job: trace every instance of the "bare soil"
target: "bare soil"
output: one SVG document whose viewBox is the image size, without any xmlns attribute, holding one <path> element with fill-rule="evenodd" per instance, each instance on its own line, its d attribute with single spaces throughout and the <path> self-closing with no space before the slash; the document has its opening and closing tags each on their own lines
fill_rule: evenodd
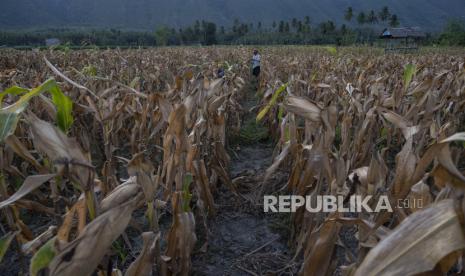
<svg viewBox="0 0 465 276">
<path fill-rule="evenodd" d="M 272 146 L 263 142 L 241 148 L 237 153 L 237 157 L 233 158 L 230 170 L 231 177 L 238 186 L 238 196 L 225 187 L 220 189 L 215 197 L 218 208 L 217 216 L 208 222 L 208 231 L 206 243 L 206 252 L 196 252 L 193 257 L 193 275 L 292 275 L 292 268 L 286 268 L 292 256 L 287 244 L 289 230 L 285 221 L 277 215 L 264 213 L 261 205 L 260 196 L 257 192 L 261 189 L 262 181 L 265 169 L 271 164 Z M 266 185 L 272 185 L 285 180 L 284 176 L 272 179 L 274 183 Z"/>
</svg>

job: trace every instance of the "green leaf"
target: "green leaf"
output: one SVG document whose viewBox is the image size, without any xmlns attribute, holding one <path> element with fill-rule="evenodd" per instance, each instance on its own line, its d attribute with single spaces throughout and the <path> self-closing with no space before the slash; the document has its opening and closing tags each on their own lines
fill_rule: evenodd
<svg viewBox="0 0 465 276">
<path fill-rule="evenodd" d="M 387 136 L 387 129 L 383 127 L 381 130 L 381 136 L 384 140 Z"/>
<path fill-rule="evenodd" d="M 19 113 L 5 113 L 0 111 L 0 142 L 4 141 L 6 137 L 12 134 L 16 128 L 19 116 Z"/>
<path fill-rule="evenodd" d="M 190 174 L 186 174 L 184 178 L 183 185 L 183 189 L 182 193 L 183 195 L 182 208 L 184 212 L 190 212 L 190 201 L 192 197 L 192 195 L 189 190 L 189 187 L 192 181 L 192 175 Z"/>
<path fill-rule="evenodd" d="M 2 97 L 7 94 L 21 94 L 25 93 L 18 101 L 11 105 L 0 109 L 0 142 L 3 142 L 7 136 L 13 134 L 16 128 L 20 113 L 24 111 L 31 99 L 36 96 L 47 91 L 52 94 L 52 101 L 55 105 L 57 109 L 57 123 L 61 130 L 65 132 L 69 129 L 73 122 L 72 113 L 72 101 L 62 92 L 53 78 L 46 81 L 41 85 L 31 90 L 18 87 L 13 87 L 2 92 Z"/>
<path fill-rule="evenodd" d="M 3 101 L 3 98 L 7 95 L 14 95 L 14 96 L 23 94 L 29 91 L 28 89 L 19 87 L 17 86 L 13 86 L 0 93 L 0 103 L 4 102 Z"/>
<path fill-rule="evenodd" d="M 336 48 L 331 46 L 328 46 L 324 48 L 332 55 L 337 55 L 337 50 Z"/>
<path fill-rule="evenodd" d="M 311 77 L 310 82 L 313 83 L 316 79 L 318 75 L 317 72 L 314 72 Z"/>
<path fill-rule="evenodd" d="M 31 260 L 30 267 L 30 275 L 33 276 L 37 276 L 40 271 L 48 266 L 55 256 L 56 254 L 54 247 L 54 243 L 56 239 L 56 237 L 55 237 L 51 239 L 40 248 L 32 258 Z"/>
<path fill-rule="evenodd" d="M 1 263 L 3 258 L 11 243 L 13 239 L 16 235 L 19 232 L 14 232 L 6 235 L 1 238 L 0 239 L 0 263 Z"/>
<path fill-rule="evenodd" d="M 69 130 L 73 122 L 72 111 L 73 106 L 73 102 L 62 92 L 58 85 L 55 85 L 50 91 L 52 95 L 52 101 L 55 105 L 57 109 L 57 119 L 56 117 L 58 127 L 65 133 Z"/>
<path fill-rule="evenodd" d="M 280 105 L 278 112 L 278 117 L 279 125 L 280 125 L 283 119 L 284 115 L 284 108 L 281 106 Z"/>
<path fill-rule="evenodd" d="M 94 77 L 97 75 L 97 68 L 95 66 L 91 65 L 90 65 L 88 66 L 87 66 L 82 69 L 82 73 L 85 75 L 89 76 Z"/>
<path fill-rule="evenodd" d="M 129 86 L 130 87 L 134 89 L 139 82 L 140 81 L 140 77 L 135 77 L 132 81 Z"/>
<path fill-rule="evenodd" d="M 275 91 L 270 101 L 259 113 L 256 118 L 257 123 L 258 122 L 262 120 L 268 112 L 276 103 L 279 97 L 283 91 L 285 91 L 288 85 L 288 83 L 284 83 L 279 89 Z"/>
<path fill-rule="evenodd" d="M 289 126 L 286 126 L 285 129 L 284 137 L 285 141 L 286 142 L 290 141 L 290 130 Z"/>
<path fill-rule="evenodd" d="M 407 90 L 417 69 L 416 70 L 416 65 L 412 64 L 407 64 L 404 68 L 403 80 L 404 82 L 404 89 Z"/>
</svg>

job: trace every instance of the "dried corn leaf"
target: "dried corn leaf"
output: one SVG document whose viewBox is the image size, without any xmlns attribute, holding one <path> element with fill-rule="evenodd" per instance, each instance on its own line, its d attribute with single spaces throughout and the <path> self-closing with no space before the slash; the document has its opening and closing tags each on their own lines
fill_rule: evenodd
<svg viewBox="0 0 465 276">
<path fill-rule="evenodd" d="M 22 198 L 28 194 L 56 176 L 56 174 L 48 174 L 46 175 L 35 175 L 27 177 L 19 189 L 11 196 L 6 200 L 1 202 L 0 203 L 0 209 L 5 207 L 13 203 Z"/>
<path fill-rule="evenodd" d="M 146 232 L 142 233 L 143 243 L 143 247 L 140 254 L 133 263 L 132 262 L 125 274 L 125 276 L 148 276 L 152 275 L 153 260 L 155 259 L 156 247 L 160 237 L 160 233 L 156 234 L 152 232 Z"/>
<path fill-rule="evenodd" d="M 414 213 L 406 219 L 387 237 L 371 250 L 355 273 L 355 276 L 384 275 L 411 275 L 432 270 L 440 260 L 452 252 L 465 248 L 465 242 L 460 221 L 455 209 L 453 200 L 444 200 L 436 204 L 432 205 L 428 208 Z"/>
<path fill-rule="evenodd" d="M 85 227 L 84 231 L 79 236 L 79 237 L 64 247 L 60 253 L 53 260 L 50 265 L 50 275 L 91 275 L 107 252 L 113 241 L 117 239 L 123 232 L 126 228 L 131 218 L 131 214 L 136 208 L 138 202 L 137 198 L 122 205 L 115 207 L 99 216 Z"/>
</svg>

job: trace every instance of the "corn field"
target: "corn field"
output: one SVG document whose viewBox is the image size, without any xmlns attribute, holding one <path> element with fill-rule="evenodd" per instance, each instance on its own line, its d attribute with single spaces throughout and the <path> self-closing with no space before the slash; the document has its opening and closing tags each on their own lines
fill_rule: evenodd
<svg viewBox="0 0 465 276">
<path fill-rule="evenodd" d="M 2 275 L 348 275 L 448 275 L 464 273 L 465 261 L 465 175 L 465 52 L 432 51 L 427 53 L 384 55 L 371 48 L 349 49 L 298 47 L 265 47 L 261 49 L 262 71 L 258 80 L 251 76 L 249 57 L 252 49 L 244 47 L 213 47 L 209 48 L 169 48 L 130 50 L 18 51 L 4 49 L 0 51 L 0 221 L 0 270 Z M 211 247 L 222 234 L 214 228 L 225 215 L 225 206 L 242 207 L 265 221 L 274 217 L 286 231 L 278 237 L 283 252 L 272 252 L 274 240 L 251 248 L 232 250 L 242 258 L 226 264 L 235 266 L 234 270 L 209 273 L 203 256 L 218 254 Z M 376 198 L 387 196 L 394 212 L 307 212 L 304 207 L 278 216 L 263 213 L 263 195 L 338 196 L 345 200 L 354 195 Z M 250 151 L 239 163 L 244 169 L 255 160 L 265 146 L 270 147 L 267 166 L 247 174 L 232 173 L 240 153 Z M 422 206 L 398 206 L 406 201 L 422 201 Z M 224 78 L 217 77 L 218 67 L 224 68 Z M 268 142 L 254 141 L 259 134 Z"/>
</svg>

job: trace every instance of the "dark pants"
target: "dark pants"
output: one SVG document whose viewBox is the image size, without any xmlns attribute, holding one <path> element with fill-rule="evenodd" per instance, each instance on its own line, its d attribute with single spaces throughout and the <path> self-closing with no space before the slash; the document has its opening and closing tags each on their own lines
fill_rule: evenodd
<svg viewBox="0 0 465 276">
<path fill-rule="evenodd" d="M 260 66 L 256 66 L 258 67 L 253 68 L 252 74 L 256 77 L 258 77 L 260 73 Z"/>
</svg>

